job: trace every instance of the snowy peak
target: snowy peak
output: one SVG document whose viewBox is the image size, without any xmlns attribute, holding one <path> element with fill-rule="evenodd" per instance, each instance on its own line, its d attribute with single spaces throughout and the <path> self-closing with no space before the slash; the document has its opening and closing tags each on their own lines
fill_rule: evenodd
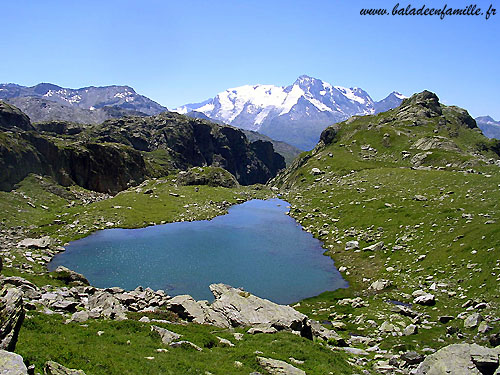
<svg viewBox="0 0 500 375">
<path fill-rule="evenodd" d="M 257 131 L 274 139 L 284 141 L 302 149 L 310 149 L 318 142 L 321 131 L 329 125 L 345 120 L 354 115 L 363 115 L 374 114 L 378 107 L 367 92 L 357 87 L 348 88 L 340 86 L 336 86 L 316 78 L 301 74 L 290 86 L 278 86 L 265 84 L 247 85 L 228 89 L 217 94 L 214 98 L 204 102 L 184 105 L 173 110 L 180 113 L 187 113 L 191 111 L 197 111 L 214 120 L 252 131 Z M 403 96 L 398 93 L 392 93 L 382 105 L 388 109 L 398 106 L 401 102 Z"/>
<path fill-rule="evenodd" d="M 397 107 L 402 103 L 403 99 L 407 98 L 406 96 L 396 91 L 394 91 L 391 93 L 385 98 L 379 101 L 374 103 L 375 113 L 385 112 L 386 111 Z"/>
<path fill-rule="evenodd" d="M 186 113 L 194 110 L 216 120 L 251 130 L 259 130 L 262 125 L 276 117 L 285 116 L 293 111 L 296 118 L 300 113 L 299 107 L 306 107 L 314 113 L 326 112 L 339 119 L 344 119 L 354 114 L 367 114 L 374 113 L 373 101 L 366 92 L 358 88 L 345 88 L 338 86 L 334 87 L 330 84 L 321 80 L 303 74 L 290 86 L 283 87 L 272 85 L 247 85 L 228 89 L 216 95 L 213 99 L 201 103 L 184 105 L 174 110 L 180 113 Z"/>
</svg>

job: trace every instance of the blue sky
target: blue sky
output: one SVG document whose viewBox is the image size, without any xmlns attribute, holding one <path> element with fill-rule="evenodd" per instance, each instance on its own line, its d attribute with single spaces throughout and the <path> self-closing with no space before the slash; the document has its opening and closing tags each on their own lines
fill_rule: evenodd
<svg viewBox="0 0 500 375">
<path fill-rule="evenodd" d="M 361 8 L 372 7 L 392 9 L 398 1 L 360 0 L 293 1 L 255 0 L 210 1 L 126 0 L 84 1 L 27 0 L 3 2 L 2 28 L 0 68 L 0 82 L 11 82 L 30 86 L 44 81 L 71 88 L 117 84 L 130 85 L 137 91 L 171 108 L 187 103 L 201 101 L 231 87 L 260 83 L 286 85 L 293 83 L 299 75 L 306 74 L 336 85 L 362 87 L 377 101 L 395 90 L 407 95 L 427 89 L 436 92 L 444 104 L 458 105 L 469 110 L 473 116 L 488 114 L 500 121 L 499 91 L 500 87 L 500 13 L 486 21 L 484 17 L 447 17 L 442 21 L 438 17 L 360 16 Z M 442 7 L 447 1 L 399 1 L 403 5 Z M 470 2 L 448 1 L 455 7 L 466 7 Z M 477 5 L 486 11 L 491 1 L 477 1 Z"/>
</svg>

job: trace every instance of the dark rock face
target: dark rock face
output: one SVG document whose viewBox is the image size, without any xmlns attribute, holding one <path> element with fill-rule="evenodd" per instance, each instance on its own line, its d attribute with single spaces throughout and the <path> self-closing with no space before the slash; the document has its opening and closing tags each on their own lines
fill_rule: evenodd
<svg viewBox="0 0 500 375">
<path fill-rule="evenodd" d="M 0 291 L 0 349 L 11 351 L 14 351 L 17 341 L 18 334 L 25 316 L 22 299 L 23 295 L 22 291 L 16 288 L 4 286 Z"/>
<path fill-rule="evenodd" d="M 328 145 L 332 143 L 334 140 L 337 134 L 338 130 L 338 126 L 334 125 L 327 128 L 321 133 L 320 140 L 325 144 L 323 145 Z"/>
<path fill-rule="evenodd" d="M 404 110 L 409 107 L 413 109 L 413 110 L 424 109 L 424 112 L 427 117 L 433 117 L 442 115 L 442 109 L 440 105 L 438 96 L 436 94 L 426 90 L 422 92 L 414 95 L 409 98 L 404 99 L 400 107 Z"/>
<path fill-rule="evenodd" d="M 22 112 L 19 109 L 4 102 L 0 101 L 0 126 L 6 129 L 10 129 L 16 127 L 23 130 L 32 130 L 33 128 L 28 117 Z"/>
<path fill-rule="evenodd" d="M 132 147 L 137 150 L 149 152 L 163 150 L 169 154 L 173 162 L 175 168 L 184 169 L 194 166 L 214 166 L 224 168 L 234 175 L 239 183 L 246 185 L 257 183 L 264 183 L 277 174 L 279 170 L 286 167 L 283 157 L 274 152 L 271 142 L 255 142 L 250 144 L 242 131 L 230 126 L 217 125 L 200 119 L 195 119 L 174 113 L 166 113 L 146 118 L 133 117 L 107 121 L 93 131 L 90 135 L 102 142 L 112 142 L 121 143 Z"/>
<path fill-rule="evenodd" d="M 0 189 L 9 190 L 30 173 L 48 175 L 64 186 L 74 184 L 99 192 L 116 193 L 149 177 L 159 177 L 174 169 L 184 170 L 194 166 L 211 166 L 223 168 L 232 173 L 241 184 L 265 183 L 285 167 L 284 158 L 274 151 L 271 142 L 255 142 L 251 145 L 241 131 L 229 126 L 223 126 L 173 113 L 166 113 L 150 117 L 129 117 L 107 121 L 99 125 L 80 126 L 72 123 L 54 122 L 39 124 L 34 129 L 26 116 L 14 107 L 5 104 L 0 110 L 0 121 L 4 121 L 5 127 L 14 131 L 0 133 L 0 170 L 2 174 Z M 169 167 L 159 166 L 150 154 L 159 151 L 168 159 Z"/>
</svg>

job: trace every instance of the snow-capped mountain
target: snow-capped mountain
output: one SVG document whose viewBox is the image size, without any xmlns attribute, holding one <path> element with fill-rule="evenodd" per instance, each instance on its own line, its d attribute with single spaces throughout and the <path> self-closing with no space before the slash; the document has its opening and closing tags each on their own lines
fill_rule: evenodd
<svg viewBox="0 0 500 375">
<path fill-rule="evenodd" d="M 318 142 L 321 131 L 329 125 L 346 119 L 354 115 L 364 115 L 376 113 L 376 104 L 366 92 L 359 88 L 347 88 L 333 85 L 318 79 L 303 75 L 298 78 L 292 85 L 284 87 L 269 85 L 248 85 L 226 90 L 220 93 L 214 98 L 204 102 L 185 105 L 173 110 L 182 113 L 193 111 L 201 112 L 211 119 L 249 130 L 257 131 L 274 139 L 286 142 L 302 149 L 311 149 Z M 401 103 L 403 95 L 392 93 L 387 99 L 387 105 L 397 106 Z"/>
<path fill-rule="evenodd" d="M 385 98 L 377 102 L 375 102 L 375 113 L 385 112 L 386 111 L 397 107 L 401 104 L 402 100 L 406 98 L 407 97 L 403 95 L 398 92 L 394 91 Z"/>
<path fill-rule="evenodd" d="M 0 100 L 6 100 L 21 97 L 31 97 L 40 98 L 68 106 L 89 110 L 93 110 L 105 107 L 117 107 L 122 109 L 136 111 L 151 115 L 157 114 L 165 111 L 168 109 L 142 95 L 137 94 L 134 89 L 128 86 L 120 86 L 88 87 L 77 89 L 64 88 L 50 83 L 42 83 L 32 87 L 27 87 L 14 84 L 0 84 Z"/>
<path fill-rule="evenodd" d="M 489 138 L 493 138 L 500 139 L 500 121 L 495 121 L 492 117 L 488 116 L 483 116 L 475 118 L 477 124 L 480 129 L 482 130 L 483 134 Z"/>
</svg>

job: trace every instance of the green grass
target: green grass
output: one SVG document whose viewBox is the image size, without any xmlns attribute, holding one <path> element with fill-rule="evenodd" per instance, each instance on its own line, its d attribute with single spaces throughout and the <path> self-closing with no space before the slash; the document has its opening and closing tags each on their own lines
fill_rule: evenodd
<svg viewBox="0 0 500 375">
<path fill-rule="evenodd" d="M 303 365 L 294 365 L 305 370 L 309 375 L 338 374 L 352 374 L 354 369 L 346 362 L 347 356 L 340 353 L 334 353 L 325 346 L 289 333 L 279 333 L 272 335 L 254 335 L 244 334 L 243 340 L 237 342 L 231 332 L 211 326 L 193 324 L 181 325 L 154 323 L 182 335 L 182 340 L 188 340 L 204 349 L 200 352 L 192 349 L 180 348 L 171 348 L 162 344 L 159 336 L 151 332 L 148 324 L 132 320 L 118 322 L 106 320 L 90 320 L 83 326 L 75 323 L 63 324 L 63 318 L 56 316 L 47 316 L 30 312 L 30 316 L 23 325 L 16 350 L 29 363 L 41 369 L 45 361 L 52 360 L 71 368 L 83 369 L 87 374 L 99 375 L 124 374 L 204 374 L 208 371 L 213 374 L 248 374 L 254 371 L 262 371 L 255 359 L 258 355 L 290 362 L 289 357 L 305 361 Z M 225 347 L 220 345 L 217 336 L 227 339 L 234 343 L 236 347 Z M 157 348 L 167 348 L 169 352 L 157 353 Z M 241 362 L 241 367 L 236 366 L 235 361 Z M 244 333 L 244 330 L 237 329 L 236 332 Z M 144 357 L 155 357 L 151 361 Z M 101 337 L 96 333 L 103 330 Z M 255 354 L 258 350 L 263 354 Z"/>
</svg>

